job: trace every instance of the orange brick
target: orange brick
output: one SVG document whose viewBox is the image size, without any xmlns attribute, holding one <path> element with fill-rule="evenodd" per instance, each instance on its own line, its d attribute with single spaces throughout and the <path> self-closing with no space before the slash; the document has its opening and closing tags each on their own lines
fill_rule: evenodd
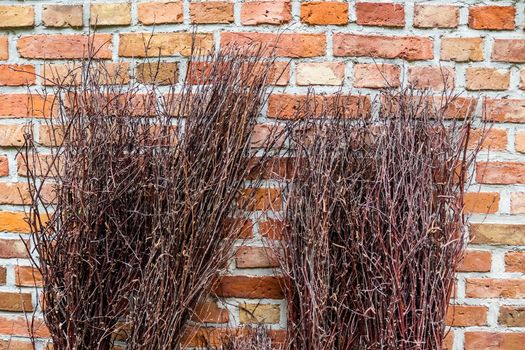
<svg viewBox="0 0 525 350">
<path fill-rule="evenodd" d="M 492 52 L 492 60 L 495 61 L 521 63 L 525 62 L 525 39 L 495 39 Z"/>
<path fill-rule="evenodd" d="M 516 214 L 524 214 L 525 212 L 525 192 L 514 192 L 512 193 L 511 194 L 511 213 Z"/>
<path fill-rule="evenodd" d="M 43 285 L 43 281 L 42 276 L 38 270 L 38 269 L 28 266 L 15 266 L 15 282 L 17 286 L 21 286 L 32 287 L 39 286 L 39 287 Z"/>
<path fill-rule="evenodd" d="M 234 21 L 233 16 L 233 2 L 211 1 L 207 1 L 205 2 L 190 2 L 190 16 L 192 23 L 202 24 L 223 23 L 231 23 Z"/>
<path fill-rule="evenodd" d="M 326 51 L 326 36 L 322 34 L 292 33 L 287 34 L 261 33 L 247 33 L 249 32 L 237 33 L 226 32 L 221 34 L 221 45 L 224 46 L 231 44 L 251 46 L 258 44 L 268 49 L 268 53 L 272 53 L 278 56 L 299 58 L 300 57 L 311 57 L 324 56 Z"/>
<path fill-rule="evenodd" d="M 470 137 L 468 145 L 469 149 L 473 149 L 479 146 L 482 150 L 503 151 L 507 149 L 508 137 L 507 130 L 493 127 L 485 130 L 481 129 L 471 129 Z"/>
<path fill-rule="evenodd" d="M 404 7 L 402 4 L 388 3 L 358 2 L 356 5 L 357 24 L 368 26 L 404 27 L 405 23 L 405 16 Z"/>
<path fill-rule="evenodd" d="M 30 27 L 34 26 L 34 19 L 35 15 L 33 6 L 17 5 L 0 5 L 0 28 L 11 28 L 26 27 Z"/>
<path fill-rule="evenodd" d="M 139 3 L 137 7 L 138 11 L 138 19 L 140 23 L 147 25 L 160 24 L 179 23 L 183 23 L 183 10 L 182 1 L 163 1 L 161 2 L 147 2 Z"/>
<path fill-rule="evenodd" d="M 8 86 L 12 86 L 33 85 L 35 82 L 35 67 L 32 65 L 23 64 L 25 65 L 11 64 L 9 65 L 0 65 L 0 85 Z"/>
<path fill-rule="evenodd" d="M 0 60 L 7 60 L 9 56 L 8 51 L 8 38 L 5 36 L 0 36 Z"/>
<path fill-rule="evenodd" d="M 34 346 L 28 341 L 21 341 L 10 339 L 8 340 L 0 340 L 0 350 L 34 350 Z M 48 349 L 51 350 L 53 349 Z"/>
<path fill-rule="evenodd" d="M 430 37 L 404 36 L 362 35 L 352 34 L 335 34 L 333 39 L 334 45 L 334 56 L 340 56 L 363 57 L 390 58 L 401 58 L 409 61 L 418 60 L 428 60 L 433 58 L 433 41 Z"/>
<path fill-rule="evenodd" d="M 484 104 L 484 114 L 486 119 L 491 121 L 500 122 L 521 123 L 525 123 L 525 99 L 496 99 L 486 98 Z"/>
<path fill-rule="evenodd" d="M 470 229 L 471 244 L 498 245 L 525 245 L 525 225 L 517 224 L 471 224 Z"/>
<path fill-rule="evenodd" d="M 400 83 L 400 76 L 401 70 L 399 66 L 391 64 L 355 64 L 353 68 L 353 87 L 372 88 L 399 87 Z"/>
<path fill-rule="evenodd" d="M 467 90 L 505 90 L 509 88 L 510 76 L 510 71 L 503 69 L 486 68 L 468 67 L 466 70 L 466 86 Z"/>
<path fill-rule="evenodd" d="M 11 204 L 15 205 L 24 204 L 28 204 L 30 201 L 30 196 L 29 196 L 27 184 L 23 183 L 10 183 L 0 182 L 0 204 Z"/>
<path fill-rule="evenodd" d="M 266 210 L 280 210 L 282 203 L 282 199 L 281 194 L 279 189 L 273 188 L 262 188 L 258 189 L 247 189 L 242 192 L 242 196 L 239 200 L 239 205 L 247 208 L 245 209 L 251 211 Z"/>
<path fill-rule="evenodd" d="M 525 342 L 525 333 L 507 333 L 485 332 L 465 332 L 465 339 L 464 350 L 479 350 L 484 349 L 489 350 L 517 350 L 522 349 Z"/>
<path fill-rule="evenodd" d="M 90 24 L 93 26 L 112 26 L 129 25 L 131 22 L 131 4 L 127 3 L 100 3 L 98 4 L 91 4 Z"/>
<path fill-rule="evenodd" d="M 28 325 L 27 320 L 25 316 L 16 317 L 8 316 L 2 316 L 0 319 L 0 334 L 6 335 L 23 336 L 27 337 L 30 335 L 28 329 Z M 46 326 L 43 320 L 36 318 L 33 320 L 33 335 L 38 338 L 45 338 L 50 336 L 49 331 Z"/>
<path fill-rule="evenodd" d="M 510 327 L 525 327 L 525 307 L 519 306 L 501 306 L 499 312 L 498 324 Z"/>
<path fill-rule="evenodd" d="M 215 293 L 220 297 L 256 298 L 281 299 L 284 297 L 282 292 L 279 278 L 275 276 L 259 276 L 255 277 L 245 276 L 224 276 L 219 279 L 218 284 L 214 288 Z"/>
<path fill-rule="evenodd" d="M 5 156 L 0 156 L 0 176 L 7 176 L 9 173 L 9 165 L 8 158 Z"/>
<path fill-rule="evenodd" d="M 28 258 L 28 253 L 26 247 L 27 242 L 25 242 L 20 239 L 0 239 L 0 258 Z M 0 300 L 2 299 L 0 296 Z"/>
<path fill-rule="evenodd" d="M 344 25 L 348 23 L 348 4 L 345 2 L 338 2 L 323 1 L 319 2 L 311 2 L 301 3 L 301 22 L 313 25 Z"/>
<path fill-rule="evenodd" d="M 440 91 L 446 88 L 453 88 L 455 85 L 455 70 L 451 67 L 444 67 L 423 66 L 419 67 L 410 67 L 408 72 L 409 76 L 409 83 L 419 89 L 430 89 Z"/>
<path fill-rule="evenodd" d="M 197 305 L 193 315 L 192 320 L 199 322 L 208 323 L 227 323 L 229 319 L 229 314 L 227 309 L 219 308 L 216 302 L 208 301 L 207 302 L 203 302 Z"/>
<path fill-rule="evenodd" d="M 44 146 L 51 147 L 55 146 L 63 141 L 64 135 L 64 129 L 57 125 L 41 125 L 39 135 L 39 143 Z"/>
<path fill-rule="evenodd" d="M 0 94 L 0 117 L 19 118 L 24 118 L 30 116 L 38 118 L 51 116 L 53 108 L 52 103 L 53 96 L 49 96 L 46 98 L 37 94 L 30 95 L 26 94 Z"/>
<path fill-rule="evenodd" d="M 0 285 L 4 285 L 6 284 L 7 272 L 6 268 L 4 267 L 0 267 Z"/>
<path fill-rule="evenodd" d="M 335 99 L 333 95 L 316 95 L 315 100 L 316 110 L 311 113 L 315 116 L 320 116 L 325 114 L 325 107 L 333 105 L 337 102 L 344 106 L 344 116 L 349 118 L 364 117 L 368 116 L 371 105 L 370 99 L 366 96 L 349 95 L 345 95 Z M 304 117 L 303 109 L 307 100 L 305 95 L 297 95 L 277 94 L 277 93 L 270 96 L 268 104 L 268 117 L 284 119 L 300 118 Z"/>
<path fill-rule="evenodd" d="M 515 20 L 516 10 L 514 6 L 474 6 L 469 8 L 469 27 L 475 29 L 502 30 L 512 30 L 515 26 Z"/>
<path fill-rule="evenodd" d="M 96 34 L 91 36 L 78 34 L 38 34 L 34 35 L 23 36 L 18 39 L 17 46 L 18 51 L 22 57 L 27 58 L 56 59 L 63 59 L 82 58 L 87 56 L 88 45 L 92 44 L 94 49 L 97 51 L 94 55 L 95 58 L 103 58 L 107 59 L 112 57 L 111 48 L 111 34 Z"/>
<path fill-rule="evenodd" d="M 0 211 L 0 232 L 28 233 L 30 232 L 30 228 L 28 224 L 25 220 L 26 214 L 22 212 L 10 212 Z"/>
<path fill-rule="evenodd" d="M 187 56 L 191 54 L 193 33 L 175 32 L 169 33 L 120 33 L 119 56 L 124 57 L 140 57 L 173 56 Z M 202 53 L 208 52 L 213 49 L 213 38 L 212 34 L 196 34 L 195 41 L 195 50 L 202 50 Z"/>
<path fill-rule="evenodd" d="M 45 27 L 83 27 L 83 5 L 43 5 L 42 10 L 42 21 Z"/>
<path fill-rule="evenodd" d="M 452 329 L 448 329 L 442 344 L 442 350 L 452 350 L 454 345 L 454 332 Z"/>
<path fill-rule="evenodd" d="M 260 247 L 253 247 L 243 246 L 238 249 L 236 253 L 236 264 L 237 268 L 261 268 L 278 267 L 279 265 L 274 254 L 271 249 Z"/>
<path fill-rule="evenodd" d="M 443 38 L 441 44 L 441 60 L 462 62 L 471 61 L 482 61 L 484 58 L 483 49 L 484 51 L 484 42 L 482 38 Z"/>
<path fill-rule="evenodd" d="M 507 252 L 505 256 L 505 271 L 510 272 L 514 272 L 525 273 L 525 252 Z"/>
<path fill-rule="evenodd" d="M 291 5 L 290 1 L 249 1 L 241 4 L 241 23 L 244 25 L 254 25 L 265 24 L 278 25 L 290 22 L 291 20 Z"/>
<path fill-rule="evenodd" d="M 23 145 L 25 141 L 24 140 L 24 134 L 27 130 L 27 126 L 24 124 L 9 124 L 7 125 L 0 125 L 0 147 L 18 147 Z"/>
<path fill-rule="evenodd" d="M 499 201 L 500 197 L 499 193 L 495 192 L 470 192 L 464 194 L 464 209 L 465 213 L 476 213 L 485 214 L 496 213 L 499 208 Z"/>
<path fill-rule="evenodd" d="M 483 306 L 459 305 L 450 305 L 448 308 L 446 318 L 446 324 L 449 326 L 459 327 L 476 326 L 483 326 L 487 325 L 487 307 Z"/>
<path fill-rule="evenodd" d="M 32 295 L 29 293 L 7 292 L 0 292 L 0 310 L 4 311 L 19 312 L 25 311 L 27 312 L 33 310 L 32 301 Z"/>
<path fill-rule="evenodd" d="M 44 85 L 50 86 L 61 85 L 80 85 L 82 82 L 82 66 L 73 63 L 61 64 L 52 63 L 54 64 L 45 64 L 41 69 L 41 73 Z M 90 65 L 96 70 L 99 69 L 105 72 L 96 77 L 97 84 L 117 85 L 129 83 L 129 62 L 123 62 L 118 63 L 108 62 L 95 62 Z"/>
<path fill-rule="evenodd" d="M 345 66 L 343 62 L 310 62 L 306 63 L 298 63 L 296 69 L 296 79 L 297 85 L 342 85 L 344 80 L 344 74 Z"/>
<path fill-rule="evenodd" d="M 457 272 L 488 272 L 491 270 L 492 256 L 489 251 L 466 250 L 460 263 L 457 268 Z"/>
<path fill-rule="evenodd" d="M 282 238 L 284 227 L 284 222 L 276 219 L 269 219 L 259 223 L 259 231 L 262 236 L 270 239 L 277 240 L 283 239 Z"/>
<path fill-rule="evenodd" d="M 481 278 L 466 278 L 466 298 L 510 298 L 512 299 L 525 297 L 525 279 L 503 279 Z"/>
<path fill-rule="evenodd" d="M 176 84 L 178 81 L 178 64 L 175 62 L 154 62 L 152 63 L 143 63 L 139 64 L 136 68 L 136 77 L 139 82 L 147 84 L 153 84 L 153 83 L 162 85 L 167 84 Z"/>
<path fill-rule="evenodd" d="M 447 5 L 416 4 L 414 10 L 414 27 L 425 28 L 455 28 L 458 26 L 459 18 L 459 6 Z"/>
</svg>

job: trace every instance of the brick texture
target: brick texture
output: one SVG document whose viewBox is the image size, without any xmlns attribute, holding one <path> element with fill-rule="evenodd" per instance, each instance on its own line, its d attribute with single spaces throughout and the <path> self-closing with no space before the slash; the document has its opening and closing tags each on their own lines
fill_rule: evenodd
<svg viewBox="0 0 525 350">
<path fill-rule="evenodd" d="M 90 43 L 87 33 L 98 27 L 93 43 L 97 50 L 97 61 L 105 63 L 117 82 L 126 83 L 133 72 L 140 83 L 181 83 L 187 68 L 187 57 L 191 52 L 192 26 L 197 25 L 196 47 L 205 53 L 232 43 L 246 45 L 263 44 L 277 57 L 268 80 L 277 87 L 264 112 L 269 121 L 258 127 L 252 144 L 260 146 L 268 135 L 268 125 L 295 116 L 309 89 L 316 89 L 317 116 L 323 116 L 322 104 L 335 103 L 334 92 L 340 89 L 345 93 L 339 101 L 346 111 L 345 117 L 356 118 L 376 108 L 380 89 L 408 82 L 437 96 L 428 98 L 437 102 L 444 86 L 461 93 L 461 97 L 445 111 L 448 118 L 483 117 L 493 124 L 484 136 L 479 128 L 471 131 L 470 150 L 481 141 L 482 154 L 472 167 L 474 185 L 465 192 L 465 213 L 469 221 L 469 246 L 458 268 L 455 296 L 446 321 L 452 326 L 443 348 L 451 350 L 521 350 L 525 341 L 525 283 L 522 275 L 525 271 L 525 160 L 525 50 L 523 1 L 470 1 L 329 0 L 197 0 L 128 0 L 62 1 L 4 1 L 0 5 L 0 234 L 0 336 L 0 349 L 30 350 L 24 310 L 31 312 L 39 299 L 33 286 L 42 284 L 41 276 L 30 266 L 24 241 L 30 242 L 22 204 L 29 201 L 24 167 L 16 153 L 22 143 L 27 117 L 33 116 L 39 142 L 44 147 L 53 147 L 52 129 L 43 120 L 54 113 L 51 97 L 27 93 L 26 84 L 33 90 L 53 83 L 38 75 L 63 77 L 67 67 L 84 56 Z M 243 298 L 225 307 L 215 300 L 202 300 L 194 319 L 226 326 L 230 323 L 263 323 L 272 325 L 272 333 L 282 338 L 286 321 L 286 311 L 278 278 L 272 275 L 276 265 L 275 257 L 268 253 L 266 239 L 281 239 L 284 223 L 276 219 L 265 219 L 234 223 L 243 226 L 243 237 L 249 239 L 237 252 L 231 263 L 232 274 L 222 278 L 214 290 L 223 298 Z M 244 200 L 253 197 L 252 210 L 263 211 L 283 205 L 279 189 L 272 188 L 245 194 Z M 264 170 L 269 180 L 287 177 L 289 169 L 287 159 L 276 159 Z M 47 329 L 42 326 L 37 329 L 37 336 L 48 337 Z M 38 339 L 37 349 L 45 349 L 44 340 Z M 60 140 L 61 127 L 55 129 Z M 50 187 L 45 194 L 52 198 Z"/>
</svg>

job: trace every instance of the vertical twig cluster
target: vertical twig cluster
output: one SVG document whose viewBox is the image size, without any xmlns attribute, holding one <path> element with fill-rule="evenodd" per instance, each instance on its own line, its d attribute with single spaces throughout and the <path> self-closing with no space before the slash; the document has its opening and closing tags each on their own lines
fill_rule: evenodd
<svg viewBox="0 0 525 350">
<path fill-rule="evenodd" d="M 263 58 L 262 49 L 241 49 L 232 47 L 203 58 L 195 53 L 189 63 L 187 75 L 182 86 L 172 85 L 165 94 L 154 86 L 142 86 L 133 80 L 127 85 L 103 64 L 87 59 L 72 67 L 65 78 L 53 82 L 55 116 L 47 121 L 46 129 L 54 147 L 42 147 L 31 131 L 27 134 L 22 156 L 28 175 L 27 180 L 32 198 L 28 215 L 37 255 L 35 262 L 43 277 L 44 316 L 56 350 L 111 349 L 115 340 L 114 333 L 127 333 L 129 349 L 178 349 L 186 326 L 195 308 L 226 265 L 242 226 L 231 223 L 242 219 L 243 205 L 250 205 L 250 198 L 238 198 L 260 185 L 256 177 L 246 182 L 251 167 L 265 161 L 272 142 L 254 150 L 252 139 L 258 116 L 265 101 L 270 62 Z"/>
<path fill-rule="evenodd" d="M 332 107 L 331 118 L 316 120 L 312 119 L 290 128 L 291 142 L 290 157 L 293 161 L 294 177 L 286 184 L 287 202 L 284 217 L 286 224 L 280 257 L 283 272 L 289 280 L 285 292 L 289 305 L 289 349 L 440 349 L 445 332 L 444 318 L 453 286 L 455 269 L 462 256 L 464 245 L 463 190 L 469 178 L 468 169 L 477 152 L 467 150 L 472 120 L 447 119 L 455 97 L 445 93 L 441 102 L 427 94 L 408 89 L 386 91 L 381 97 L 381 107 L 378 118 L 356 121 L 342 118 L 338 107 Z"/>
</svg>

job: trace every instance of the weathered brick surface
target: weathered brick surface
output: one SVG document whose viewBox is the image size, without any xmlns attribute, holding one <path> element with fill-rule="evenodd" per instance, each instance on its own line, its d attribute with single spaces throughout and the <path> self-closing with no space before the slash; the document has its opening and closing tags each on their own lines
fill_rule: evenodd
<svg viewBox="0 0 525 350">
<path fill-rule="evenodd" d="M 30 84 L 32 89 L 55 83 L 33 74 L 63 76 L 71 60 L 83 57 L 89 45 L 88 31 L 96 24 L 99 29 L 93 41 L 99 63 L 104 61 L 114 78 L 99 83 L 128 83 L 132 71 L 139 82 L 164 84 L 183 81 L 191 48 L 191 25 L 197 25 L 197 48 L 207 52 L 232 43 L 244 45 L 263 44 L 277 56 L 268 81 L 278 89 L 269 100 L 265 112 L 270 121 L 258 126 L 253 145 L 263 144 L 268 135 L 270 124 L 294 117 L 309 88 L 316 89 L 317 116 L 323 115 L 322 105 L 335 102 L 333 93 L 341 88 L 345 95 L 338 102 L 345 106 L 347 118 L 361 117 L 376 107 L 379 90 L 388 85 L 395 86 L 408 82 L 437 96 L 445 86 L 463 95 L 444 111 L 448 118 L 483 117 L 494 124 L 484 137 L 479 129 L 472 130 L 469 150 L 481 142 L 482 154 L 473 166 L 474 184 L 465 194 L 465 211 L 470 222 L 470 244 L 458 269 L 454 305 L 455 317 L 447 319 L 453 326 L 443 347 L 450 350 L 479 349 L 522 349 L 525 342 L 524 324 L 525 292 L 522 275 L 525 271 L 524 245 L 525 183 L 525 39 L 523 35 L 525 24 L 522 1 L 493 1 L 307 0 L 198 0 L 128 0 L 61 1 L 43 0 L 39 1 L 11 1 L 0 4 L 0 234 L 0 284 L 5 292 L 12 293 L 20 286 L 37 301 L 32 285 L 41 283 L 41 276 L 33 276 L 22 239 L 29 238 L 21 204 L 29 201 L 24 166 L 16 153 L 22 142 L 25 117 L 36 116 L 34 128 L 43 147 L 53 147 L 52 130 L 42 118 L 52 115 L 51 96 L 44 98 L 37 94 L 28 95 L 25 85 Z M 239 250 L 231 264 L 233 273 L 220 281 L 220 293 L 226 297 L 255 299 L 224 308 L 215 301 L 205 300 L 196 311 L 201 320 L 218 324 L 263 322 L 270 324 L 281 339 L 286 315 L 278 279 L 269 275 L 275 266 L 274 257 L 268 256 L 263 239 L 281 239 L 285 224 L 277 218 L 240 222 L 249 244 Z M 23 308 L 9 295 L 0 296 L 0 318 L 1 350 L 11 334 L 11 349 L 28 350 L 26 319 L 13 314 Z M 263 211 L 284 205 L 278 188 L 245 195 L 254 195 L 253 210 Z M 286 159 L 275 159 L 264 171 L 268 179 L 274 180 L 289 176 L 289 164 Z M 38 331 L 41 336 L 47 336 L 47 330 L 42 326 Z M 60 141 L 62 130 L 57 125 L 56 135 Z M 439 104 L 440 96 L 428 98 Z M 52 198 L 50 187 L 45 194 Z M 276 299 L 261 302 L 259 298 Z"/>
</svg>

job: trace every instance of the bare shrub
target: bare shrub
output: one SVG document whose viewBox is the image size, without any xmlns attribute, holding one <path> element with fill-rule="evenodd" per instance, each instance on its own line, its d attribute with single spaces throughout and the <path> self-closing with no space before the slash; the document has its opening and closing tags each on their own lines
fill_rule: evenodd
<svg viewBox="0 0 525 350">
<path fill-rule="evenodd" d="M 451 105 L 458 102 L 456 97 L 446 93 L 438 100 L 426 93 L 407 89 L 385 91 L 381 97 L 381 108 L 377 117 L 364 120 L 347 120 L 339 107 L 331 106 L 326 107 L 329 118 L 316 119 L 308 114 L 303 122 L 289 126 L 290 147 L 289 156 L 293 163 L 293 178 L 283 185 L 286 198 L 283 239 L 276 247 L 283 272 L 289 282 L 284 286 L 288 307 L 289 334 L 287 349 L 439 349 L 446 331 L 444 320 L 454 281 L 455 269 L 462 256 L 465 240 L 465 224 L 463 214 L 463 192 L 469 180 L 468 169 L 478 150 L 467 150 L 473 118 L 452 118 Z"/>
</svg>

